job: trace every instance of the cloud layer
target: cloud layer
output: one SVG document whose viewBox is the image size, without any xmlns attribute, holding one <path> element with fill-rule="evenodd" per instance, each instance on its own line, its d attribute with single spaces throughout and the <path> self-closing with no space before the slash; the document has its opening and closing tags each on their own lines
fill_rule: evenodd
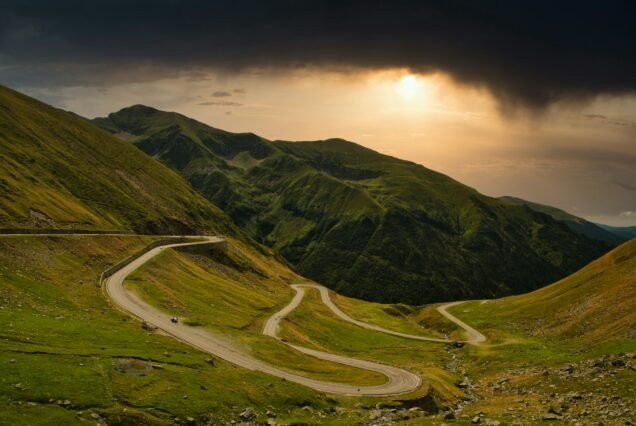
<svg viewBox="0 0 636 426">
<path fill-rule="evenodd" d="M 436 1 L 295 1 L 291 0 L 177 1 L 60 1 L 36 0 L 27 2 L 0 0 L 0 81 L 14 85 L 37 85 L 108 84 L 135 79 L 147 80 L 189 70 L 205 69 L 234 70 L 252 67 L 303 67 L 312 66 L 374 68 L 405 67 L 417 72 L 441 71 L 449 74 L 459 82 L 488 88 L 504 106 L 518 105 L 538 109 L 560 100 L 584 100 L 598 95 L 634 93 L 636 89 L 636 31 L 633 19 L 636 14 L 636 2 L 546 1 L 525 2 L 440 0 Z"/>
</svg>

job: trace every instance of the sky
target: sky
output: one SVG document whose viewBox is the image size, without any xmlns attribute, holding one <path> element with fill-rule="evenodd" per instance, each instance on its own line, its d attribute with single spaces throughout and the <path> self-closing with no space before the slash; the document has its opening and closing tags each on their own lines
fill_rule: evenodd
<svg viewBox="0 0 636 426">
<path fill-rule="evenodd" d="M 413 161 L 448 175 L 491 196 L 511 195 L 555 206 L 594 221 L 622 226 L 636 225 L 636 50 L 636 32 L 632 20 L 636 7 L 631 2 L 599 2 L 407 1 L 383 2 L 277 1 L 188 1 L 122 2 L 38 1 L 0 1 L 0 83 L 87 117 L 103 116 L 132 104 L 144 104 L 165 110 L 176 111 L 222 129 L 239 132 L 250 131 L 273 140 L 313 140 L 341 137 L 393 156 Z"/>
</svg>

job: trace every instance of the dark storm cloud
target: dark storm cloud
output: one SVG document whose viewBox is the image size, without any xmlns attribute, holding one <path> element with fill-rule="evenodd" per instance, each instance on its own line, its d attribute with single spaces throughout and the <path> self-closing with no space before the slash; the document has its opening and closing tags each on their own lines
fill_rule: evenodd
<svg viewBox="0 0 636 426">
<path fill-rule="evenodd" d="M 417 72 L 443 71 L 460 82 L 487 87 L 503 104 L 540 108 L 559 100 L 580 100 L 603 94 L 633 93 L 636 88 L 636 34 L 634 22 L 636 2 L 604 1 L 430 1 L 279 1 L 241 0 L 225 1 L 48 1 L 0 1 L 0 80 L 13 85 L 92 84 L 164 77 L 185 70 L 217 69 L 234 70 L 246 67 L 290 67 L 325 66 L 374 68 L 405 67 Z"/>
<path fill-rule="evenodd" d="M 636 192 L 636 185 L 631 185 L 624 182 L 620 181 L 614 177 L 612 177 L 609 182 L 620 187 L 626 190 Z"/>
<path fill-rule="evenodd" d="M 624 120 L 625 119 L 612 118 L 604 115 L 598 114 L 583 114 L 588 119 L 593 120 L 607 124 L 613 125 L 617 126 L 630 127 L 636 128 L 636 121 Z"/>
<path fill-rule="evenodd" d="M 212 94 L 213 97 L 228 97 L 232 96 L 231 92 L 220 90 L 213 93 Z"/>
<path fill-rule="evenodd" d="M 240 103 L 228 101 L 210 101 L 208 102 L 202 102 L 197 104 L 197 105 L 202 106 L 236 106 L 238 107 L 243 105 Z"/>
</svg>

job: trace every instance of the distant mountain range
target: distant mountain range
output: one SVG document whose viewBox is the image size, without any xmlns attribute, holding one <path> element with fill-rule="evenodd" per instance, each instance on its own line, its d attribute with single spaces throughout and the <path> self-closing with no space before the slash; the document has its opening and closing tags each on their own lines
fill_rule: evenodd
<svg viewBox="0 0 636 426">
<path fill-rule="evenodd" d="M 534 210 L 546 214 L 559 221 L 565 224 L 574 231 L 594 239 L 606 242 L 613 245 L 617 245 L 621 243 L 636 237 L 636 227 L 616 227 L 594 223 L 568 213 L 560 209 L 510 196 L 499 197 L 499 199 L 505 202 L 516 205 L 525 205 Z"/>
<path fill-rule="evenodd" d="M 635 238 L 636 238 L 636 226 L 624 227 L 617 227 L 601 224 L 596 225 L 608 231 L 617 235 L 625 240 L 629 240 Z"/>
<path fill-rule="evenodd" d="M 93 122 L 122 139 L 130 142 L 146 153 L 185 177 L 193 187 L 230 216 L 236 224 L 257 240 L 272 247 L 284 256 L 303 274 L 348 295 L 375 301 L 420 303 L 477 297 L 491 297 L 528 291 L 554 281 L 574 271 L 611 248 L 612 244 L 582 235 L 549 216 L 531 209 L 488 197 L 448 177 L 414 163 L 393 158 L 341 139 L 309 142 L 270 141 L 251 133 L 232 133 L 216 129 L 179 114 L 137 105 L 97 119 Z"/>
</svg>

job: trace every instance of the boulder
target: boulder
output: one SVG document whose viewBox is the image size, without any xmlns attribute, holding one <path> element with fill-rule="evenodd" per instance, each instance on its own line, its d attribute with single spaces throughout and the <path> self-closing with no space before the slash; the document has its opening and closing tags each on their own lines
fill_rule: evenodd
<svg viewBox="0 0 636 426">
<path fill-rule="evenodd" d="M 624 367 L 626 364 L 624 360 L 620 359 L 615 359 L 610 363 L 615 367 Z"/>
<path fill-rule="evenodd" d="M 460 382 L 455 385 L 458 387 L 464 389 L 468 388 L 471 384 L 470 380 L 466 377 L 464 377 L 464 379 Z"/>
<path fill-rule="evenodd" d="M 369 412 L 369 420 L 372 421 L 377 419 L 381 417 L 383 413 L 382 412 L 382 411 L 378 409 L 374 409 Z"/>
<path fill-rule="evenodd" d="M 256 413 L 254 409 L 251 407 L 246 407 L 239 415 L 240 419 L 249 420 L 253 419 L 256 417 Z"/>
<path fill-rule="evenodd" d="M 148 321 L 143 321 L 141 327 L 145 330 L 152 332 L 156 331 L 157 329 L 157 327 L 147 322 Z"/>
<path fill-rule="evenodd" d="M 455 413 L 451 411 L 447 411 L 449 412 L 444 413 L 443 418 L 445 420 L 451 420 L 456 418 L 455 415 Z"/>
<path fill-rule="evenodd" d="M 562 420 L 563 417 L 560 415 L 550 412 L 548 412 L 542 416 L 542 420 L 545 421 L 553 421 Z"/>
</svg>

